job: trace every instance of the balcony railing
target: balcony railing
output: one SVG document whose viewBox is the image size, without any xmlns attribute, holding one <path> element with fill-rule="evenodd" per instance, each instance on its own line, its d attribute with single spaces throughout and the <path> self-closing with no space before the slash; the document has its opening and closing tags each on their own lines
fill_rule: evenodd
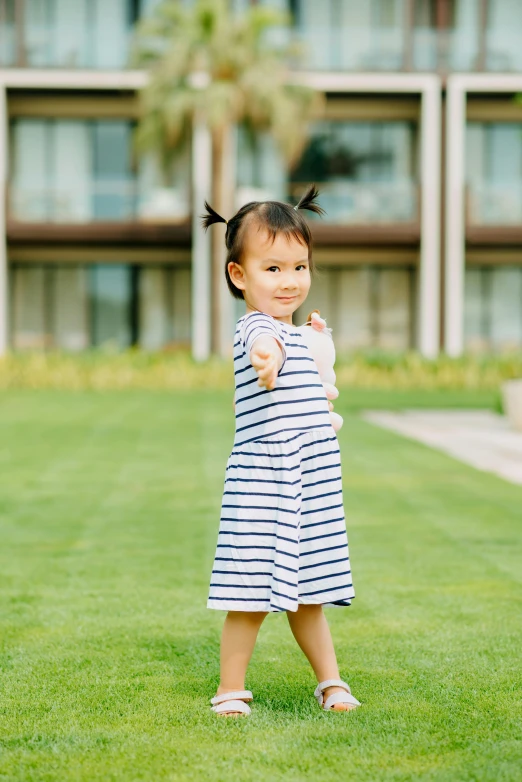
<svg viewBox="0 0 522 782">
<path fill-rule="evenodd" d="M 321 204 L 326 212 L 323 221 L 337 224 L 404 223 L 416 221 L 418 214 L 418 185 L 414 181 L 408 180 L 393 182 L 354 182 L 338 180 L 340 181 L 316 182 L 321 194 Z M 292 188 L 294 198 L 302 193 L 306 185 L 293 183 Z"/>
<path fill-rule="evenodd" d="M 473 183 L 468 186 L 467 195 L 467 209 L 468 223 L 475 226 L 486 225 L 520 225 L 522 221 L 522 184 L 516 182 L 499 184 L 485 183 Z"/>
<path fill-rule="evenodd" d="M 73 224 L 96 222 L 141 220 L 155 222 L 171 222 L 185 220 L 189 214 L 189 199 L 184 191 L 171 188 L 156 188 L 144 190 L 136 181 L 106 180 L 87 184 L 77 183 L 67 186 L 42 187 L 12 183 L 9 189 L 9 217 L 20 222 L 27 222 Z"/>
</svg>

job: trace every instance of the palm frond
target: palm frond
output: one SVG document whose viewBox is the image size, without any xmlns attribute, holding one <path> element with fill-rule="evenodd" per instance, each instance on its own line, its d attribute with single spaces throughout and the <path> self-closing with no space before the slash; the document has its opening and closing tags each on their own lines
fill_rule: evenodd
<svg viewBox="0 0 522 782">
<path fill-rule="evenodd" d="M 149 68 L 150 80 L 142 95 L 141 112 L 136 143 L 138 149 L 152 148 L 156 144 L 167 148 L 158 151 L 158 156 L 164 159 L 174 156 L 196 114 L 204 116 L 211 129 L 244 121 L 254 130 L 271 131 L 289 167 L 299 157 L 306 143 L 308 127 L 311 121 L 321 114 L 325 99 L 316 91 L 287 84 L 287 64 L 296 57 L 293 45 L 275 44 L 271 36 L 274 29 L 289 31 L 289 15 L 269 7 L 258 5 L 238 16 L 232 14 L 227 0 L 197 0 L 189 9 L 179 0 L 164 0 L 156 8 L 153 14 L 138 25 L 133 45 L 133 63 Z M 209 85 L 203 89 L 196 89 L 189 80 L 192 73 L 201 71 L 209 73 Z"/>
</svg>

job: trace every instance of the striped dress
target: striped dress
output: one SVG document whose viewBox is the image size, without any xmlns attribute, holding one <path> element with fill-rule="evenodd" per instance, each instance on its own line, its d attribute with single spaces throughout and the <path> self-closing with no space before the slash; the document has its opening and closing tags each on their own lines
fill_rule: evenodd
<svg viewBox="0 0 522 782">
<path fill-rule="evenodd" d="M 234 344 L 236 427 L 233 449 L 227 463 L 219 531 L 207 606 L 212 609 L 265 612 L 296 611 L 299 603 L 346 606 L 354 596 L 343 506 L 340 456 L 337 438 L 329 420 L 328 402 L 314 361 L 302 336 L 295 328 L 256 310 L 240 318 L 237 323 Z M 273 336 L 282 347 L 283 361 L 274 389 L 261 388 L 249 358 L 253 343 L 261 335 Z"/>
</svg>

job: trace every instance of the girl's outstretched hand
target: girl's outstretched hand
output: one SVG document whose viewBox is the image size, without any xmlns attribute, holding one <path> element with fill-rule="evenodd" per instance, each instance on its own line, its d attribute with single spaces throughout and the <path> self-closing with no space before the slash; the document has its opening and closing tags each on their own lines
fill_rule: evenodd
<svg viewBox="0 0 522 782">
<path fill-rule="evenodd" d="M 258 375 L 258 385 L 271 390 L 275 387 L 278 372 L 282 363 L 282 354 L 281 349 L 275 339 L 271 337 L 260 337 L 254 344 L 250 353 L 250 360 Z"/>
</svg>

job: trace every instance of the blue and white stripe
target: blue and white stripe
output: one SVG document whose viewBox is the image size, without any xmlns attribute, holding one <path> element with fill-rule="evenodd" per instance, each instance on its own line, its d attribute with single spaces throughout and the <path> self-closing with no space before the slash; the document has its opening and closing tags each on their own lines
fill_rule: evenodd
<svg viewBox="0 0 522 782">
<path fill-rule="evenodd" d="M 236 331 L 234 364 L 236 373 L 236 438 L 227 466 L 218 539 L 207 607 L 225 610 L 260 611 L 296 611 L 299 603 L 317 603 L 331 605 L 349 605 L 354 596 L 343 507 L 340 455 L 337 439 L 329 421 L 327 400 L 315 365 L 299 332 L 262 313 L 255 312 L 240 319 Z M 255 372 L 248 359 L 253 341 L 262 334 L 269 334 L 280 342 L 283 352 L 283 363 L 274 391 L 260 390 Z"/>
<path fill-rule="evenodd" d="M 301 334 L 292 327 L 260 312 L 254 312 L 239 319 L 234 340 L 234 367 L 236 386 L 236 427 L 235 446 L 279 433 L 286 439 L 290 433 L 330 427 L 328 403 L 316 366 Z M 265 335 L 273 336 L 279 343 L 283 352 L 283 363 L 279 372 L 274 390 L 261 389 L 257 382 L 258 376 L 250 361 L 250 351 L 256 339 Z"/>
</svg>

